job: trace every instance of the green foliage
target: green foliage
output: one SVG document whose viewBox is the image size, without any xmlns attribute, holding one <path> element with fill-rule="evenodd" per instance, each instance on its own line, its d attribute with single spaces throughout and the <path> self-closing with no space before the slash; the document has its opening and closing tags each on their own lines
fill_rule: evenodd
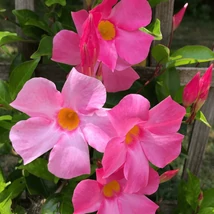
<svg viewBox="0 0 214 214">
<path fill-rule="evenodd" d="M 26 165 L 22 165 L 17 168 L 22 169 L 23 169 L 36 176 L 40 178 L 48 180 L 53 182 L 57 182 L 56 177 L 52 174 L 49 172 L 47 167 L 48 161 L 42 158 L 37 158 L 37 159 L 30 163 Z"/>
<path fill-rule="evenodd" d="M 147 33 L 152 35 L 153 37 L 154 35 L 154 40 L 161 40 L 162 38 L 161 28 L 160 21 L 161 20 L 157 19 L 154 21 L 149 25 L 145 28 L 144 27 L 140 28 L 140 30 Z"/>
<path fill-rule="evenodd" d="M 149 3 L 151 7 L 154 7 L 158 4 L 162 2 L 165 2 L 169 0 L 149 0 Z"/>
<path fill-rule="evenodd" d="M 187 182 L 181 181 L 178 191 L 178 206 L 176 212 L 176 213 L 181 214 L 191 214 L 197 211 L 199 203 L 199 201 L 198 199 L 201 192 L 199 179 L 190 172 L 188 172 L 188 180 Z"/>
<path fill-rule="evenodd" d="M 173 97 L 171 98 L 175 98 L 175 95 L 176 97 L 179 92 L 180 94 L 180 80 L 178 72 L 176 69 L 177 68 L 169 68 L 171 69 L 167 69 L 162 75 L 158 77 L 156 84 L 156 90 L 157 96 L 159 101 L 163 100 L 165 98 L 170 95 Z"/>
<path fill-rule="evenodd" d="M 45 0 L 45 4 L 49 7 L 53 5 L 54 4 L 59 4 L 63 6 L 67 5 L 66 4 L 66 0 Z"/>
<path fill-rule="evenodd" d="M 158 63 L 163 64 L 167 63 L 169 60 L 170 51 L 169 48 L 166 47 L 166 46 L 159 44 L 155 46 L 152 49 L 151 53 L 153 57 Z"/>
<path fill-rule="evenodd" d="M 41 40 L 38 48 L 36 52 L 34 52 L 34 54 L 30 57 L 33 59 L 39 58 L 43 56 L 48 56 L 49 58 L 52 54 L 52 46 L 53 38 L 49 36 L 44 36 Z"/>
<path fill-rule="evenodd" d="M 8 86 L 6 82 L 2 80 L 0 80 L 0 105 L 1 103 L 4 107 L 9 108 L 10 108 L 9 104 L 11 101 L 11 97 L 10 95 Z"/>
<path fill-rule="evenodd" d="M 175 67 L 183 65 L 187 65 L 189 64 L 206 62 L 214 60 L 214 52 L 208 48 L 203 46 L 193 45 L 191 46 L 186 46 L 174 52 L 170 57 L 170 59 L 166 66 L 167 67 Z"/>
<path fill-rule="evenodd" d="M 23 86 L 26 82 L 26 81 L 30 79 L 40 60 L 40 58 L 37 59 L 29 61 L 27 61 L 17 66 L 11 73 L 9 80 L 9 87 L 11 98 L 14 99 Z"/>
</svg>

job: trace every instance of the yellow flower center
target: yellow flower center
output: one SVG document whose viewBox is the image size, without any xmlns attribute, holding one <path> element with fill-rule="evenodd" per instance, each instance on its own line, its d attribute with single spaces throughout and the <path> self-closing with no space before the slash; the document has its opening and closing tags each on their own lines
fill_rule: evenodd
<svg viewBox="0 0 214 214">
<path fill-rule="evenodd" d="M 71 109 L 68 108 L 64 108 L 60 110 L 58 114 L 58 124 L 59 124 L 61 128 L 71 131 L 77 128 L 78 126 L 80 121 L 77 113 Z"/>
<path fill-rule="evenodd" d="M 103 188 L 103 193 L 105 197 L 113 197 L 115 194 L 120 192 L 120 184 L 115 180 L 112 181 L 106 184 Z"/>
<path fill-rule="evenodd" d="M 100 34 L 104 40 L 111 40 L 115 38 L 116 32 L 114 24 L 113 24 L 110 22 L 106 20 L 107 21 L 100 21 L 98 25 L 98 30 Z"/>
<path fill-rule="evenodd" d="M 129 145 L 130 144 L 131 144 L 136 137 L 139 136 L 140 131 L 139 127 L 135 125 L 126 135 L 125 139 L 125 143 Z"/>
</svg>

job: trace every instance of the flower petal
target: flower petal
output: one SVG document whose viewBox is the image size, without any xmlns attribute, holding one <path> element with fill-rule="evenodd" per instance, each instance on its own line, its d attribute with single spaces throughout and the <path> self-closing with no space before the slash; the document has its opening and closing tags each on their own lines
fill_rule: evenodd
<svg viewBox="0 0 214 214">
<path fill-rule="evenodd" d="M 150 166 L 149 172 L 149 176 L 148 183 L 146 187 L 142 187 L 138 193 L 138 194 L 149 195 L 150 195 L 156 192 L 159 186 L 160 180 L 158 173 L 152 168 Z"/>
<path fill-rule="evenodd" d="M 150 214 L 155 214 L 155 212 L 158 208 L 158 205 L 157 205 L 152 201 L 143 195 L 129 194 L 123 194 L 122 196 L 118 198 L 118 204 L 121 210 L 120 209 L 120 213 L 125 214 L 137 214 L 141 213 Z"/>
<path fill-rule="evenodd" d="M 181 144 L 184 136 L 178 133 L 165 135 L 157 135 L 150 132 L 146 130 L 144 130 L 142 139 L 141 140 L 143 149 L 149 161 L 156 166 L 162 168 L 164 167 L 178 157 L 181 151 Z"/>
<path fill-rule="evenodd" d="M 97 181 L 87 179 L 89 180 L 84 180 L 79 183 L 76 187 L 73 194 L 72 201 L 74 208 L 74 214 L 81 214 L 94 212 L 98 210 L 101 204 L 102 200 L 101 189 Z"/>
<path fill-rule="evenodd" d="M 133 1 L 127 0 L 123 0 L 118 3 L 115 6 L 112 10 L 111 14 L 109 18 L 109 19 L 113 21 L 117 27 L 121 28 L 125 30 L 131 31 L 139 29 L 141 27 L 146 26 L 151 22 L 152 16 L 152 11 L 150 6 L 147 0 L 131 0 Z"/>
<path fill-rule="evenodd" d="M 171 99 L 171 97 L 168 97 L 154 107 L 149 111 L 149 118 L 148 122 L 144 125 L 144 128 L 148 129 L 149 131 L 154 133 L 157 134 L 169 134 L 174 133 L 178 131 L 181 125 L 182 120 L 186 112 L 184 107 L 183 107 Z"/>
<path fill-rule="evenodd" d="M 10 105 L 14 108 L 15 108 L 27 114 L 32 117 L 42 117 L 54 119 L 56 115 L 62 104 L 62 97 L 59 91 L 58 92 L 54 83 L 46 79 L 42 78 L 33 78 L 27 82 L 19 93 L 17 97 Z"/>
<path fill-rule="evenodd" d="M 127 181 L 127 185 L 125 189 L 126 192 L 130 193 L 134 193 L 139 191 L 142 187 L 146 187 L 148 185 L 149 169 L 149 163 L 147 158 L 146 158 L 144 153 L 141 147 L 140 143 L 137 142 L 132 145 L 128 146 L 125 164 L 124 165 L 124 175 Z"/>
<path fill-rule="evenodd" d="M 62 94 L 64 99 L 64 105 L 65 107 L 69 107 L 80 113 L 84 114 L 91 113 L 96 110 L 101 108 L 104 104 L 106 100 L 106 91 L 104 85 L 98 80 L 92 77 L 87 76 L 80 73 L 74 68 L 73 68 L 68 77 L 64 85 L 62 90 Z"/>
<path fill-rule="evenodd" d="M 125 136 L 128 131 L 135 125 L 140 122 L 145 121 L 148 119 L 150 105 L 148 100 L 142 96 L 140 95 L 135 94 L 131 94 L 126 96 L 120 101 L 118 105 L 117 105 L 108 112 L 110 120 L 120 136 Z"/>
<path fill-rule="evenodd" d="M 98 60 L 102 61 L 107 67 L 113 71 L 115 71 L 114 70 L 116 66 L 118 55 L 116 49 L 114 40 L 112 41 L 106 41 L 101 38 L 99 40 L 100 46 L 100 48 L 101 46 L 99 55 Z"/>
<path fill-rule="evenodd" d="M 86 10 L 80 10 L 76 12 L 71 12 L 72 18 L 74 22 L 76 28 L 79 36 L 83 35 L 82 34 L 82 30 L 83 24 L 86 20 L 87 19 L 89 14 L 88 13 Z"/>
<path fill-rule="evenodd" d="M 103 78 L 103 84 L 105 85 L 107 92 L 116 92 L 125 90 L 129 89 L 134 82 L 138 79 L 139 79 L 139 75 L 136 73 L 134 69 L 130 67 L 126 69 L 119 71 L 115 70 L 113 73 L 108 67 L 103 64 L 102 70 Z"/>
<path fill-rule="evenodd" d="M 153 36 L 150 35 L 143 32 L 139 30 L 129 32 L 121 29 L 117 29 L 117 36 L 115 40 L 115 44 L 117 52 L 119 56 L 130 64 L 133 65 L 139 63 L 145 59 L 148 55 L 152 41 L 153 41 Z"/>
<path fill-rule="evenodd" d="M 87 144 L 84 139 L 80 132 L 78 129 L 70 135 L 63 135 L 63 136 L 60 140 L 53 148 L 50 154 L 48 167 L 49 171 L 58 177 L 68 179 L 79 176 L 79 175 L 88 174 L 90 173 L 90 165 L 88 148 Z"/>
<path fill-rule="evenodd" d="M 112 8 L 117 2 L 119 0 L 104 0 L 89 12 L 94 13 L 101 13 L 103 18 L 104 18 L 108 17 L 111 12 Z"/>
<path fill-rule="evenodd" d="M 40 118 L 36 117 L 38 118 L 31 118 L 25 121 L 21 121 L 17 123 L 12 128 L 10 132 L 10 139 L 15 150 L 23 159 L 24 160 L 24 164 L 27 164 L 34 160 L 49 150 L 58 142 L 60 137 L 61 137 L 61 132 L 57 128 L 56 124 L 51 121 L 44 118 Z"/>
<path fill-rule="evenodd" d="M 106 199 L 105 201 L 104 199 L 97 213 L 98 214 L 121 214 L 120 210 L 118 205 L 117 198 L 115 198 L 111 200 Z"/>
<path fill-rule="evenodd" d="M 84 118 L 81 122 L 86 124 L 81 125 L 81 128 L 84 134 L 84 136 L 89 145 L 94 148 L 98 151 L 103 153 L 105 150 L 107 144 L 112 138 L 116 136 L 116 132 L 108 118 L 107 114 L 103 109 L 102 112 L 103 112 L 102 115 L 100 114 L 101 110 L 99 110 L 92 116 L 84 116 Z M 83 121 L 84 119 L 84 123 Z"/>
<path fill-rule="evenodd" d="M 200 73 L 201 72 L 197 72 L 196 74 L 188 83 L 184 88 L 183 93 L 183 105 L 186 107 L 190 106 L 193 102 L 195 102 L 198 96 L 199 92 Z"/>
<path fill-rule="evenodd" d="M 127 149 L 126 150 L 126 145 L 123 143 L 124 139 L 120 138 L 116 137 L 118 138 L 114 138 L 107 144 L 105 152 L 103 158 L 102 163 L 104 171 L 104 177 L 108 177 L 109 176 L 119 169 L 124 163 L 126 159 Z"/>
<path fill-rule="evenodd" d="M 66 30 L 62 30 L 56 34 L 53 40 L 53 45 L 52 60 L 58 62 L 70 65 L 75 65 L 80 64 L 81 60 L 80 57 L 80 53 L 79 44 L 80 40 L 78 35 L 72 31 Z"/>
</svg>

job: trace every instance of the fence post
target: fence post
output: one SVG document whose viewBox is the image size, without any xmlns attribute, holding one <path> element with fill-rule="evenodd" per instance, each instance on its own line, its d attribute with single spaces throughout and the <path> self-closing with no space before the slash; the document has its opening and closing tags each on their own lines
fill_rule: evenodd
<svg viewBox="0 0 214 214">
<path fill-rule="evenodd" d="M 21 43 L 18 43 L 18 47 L 19 53 L 22 53 L 27 60 L 35 50 L 35 45 L 33 44 L 23 43 L 19 42 Z M 35 8 L 34 4 L 34 0 L 15 0 L 15 8 L 16 10 L 25 9 L 33 10 L 33 12 Z M 16 30 L 16 31 L 19 36 L 23 36 L 23 34 L 21 28 L 17 27 Z"/>
<path fill-rule="evenodd" d="M 159 19 L 161 22 L 161 30 L 163 37 L 164 38 L 160 41 L 154 41 L 152 47 L 160 43 L 166 46 L 168 46 L 170 41 L 170 37 L 172 29 L 172 20 L 174 9 L 174 0 L 169 0 L 165 2 L 163 2 L 161 3 L 156 6 L 153 13 L 153 20 Z M 155 66 L 156 64 L 155 60 L 150 56 L 151 66 Z"/>
<path fill-rule="evenodd" d="M 198 176 L 200 171 L 202 161 L 205 150 L 206 145 L 208 141 L 210 128 L 206 126 L 206 125 L 199 121 L 195 121 L 192 132 L 191 137 L 188 148 L 188 156 L 185 162 L 184 166 L 183 175 L 182 174 L 183 179 L 187 179 L 188 175 L 187 173 L 187 169 L 189 169 L 194 175 Z M 208 121 L 209 122 L 210 122 L 212 126 L 214 122 L 214 112 L 212 108 L 213 108 L 214 104 L 214 88 L 211 88 L 209 94 L 208 98 L 205 104 L 202 108 L 202 111 L 206 117 Z"/>
</svg>

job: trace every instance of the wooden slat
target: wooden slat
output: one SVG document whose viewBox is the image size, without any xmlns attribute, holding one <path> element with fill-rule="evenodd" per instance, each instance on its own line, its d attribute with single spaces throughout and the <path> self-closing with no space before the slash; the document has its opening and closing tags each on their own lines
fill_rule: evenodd
<svg viewBox="0 0 214 214">
<path fill-rule="evenodd" d="M 63 81 L 65 78 L 65 72 L 58 66 L 54 64 L 52 65 L 40 65 L 38 69 L 37 70 L 38 73 L 37 76 L 42 76 L 47 78 L 53 81 L 56 81 L 56 77 L 57 77 L 59 81 Z M 192 68 L 182 67 L 178 67 L 177 70 L 179 71 L 180 75 L 181 84 L 183 85 L 187 84 L 198 71 L 202 72 L 201 73 L 201 75 L 205 72 L 207 68 Z M 146 81 L 151 78 L 155 70 L 155 68 L 153 67 L 135 67 L 134 69 L 137 71 L 143 81 Z M 0 64 L 0 79 L 7 79 L 9 70 L 9 64 L 5 64 L 7 63 L 3 64 Z M 213 80 L 211 84 L 212 87 L 214 87 L 214 73 L 213 75 Z"/>
<path fill-rule="evenodd" d="M 172 29 L 172 20 L 174 9 L 174 0 L 169 0 L 165 2 L 163 2 L 161 3 L 156 6 L 153 13 L 153 20 L 157 19 L 161 20 L 161 30 L 163 37 L 164 38 L 160 41 L 154 41 L 152 46 L 153 46 L 160 43 L 166 46 L 168 46 L 170 42 L 170 37 Z M 151 61 L 150 65 L 153 66 L 154 66 L 156 62 L 154 60 L 150 55 L 150 61 Z"/>
<path fill-rule="evenodd" d="M 188 169 L 195 175 L 199 175 L 200 170 L 204 153 L 205 152 L 205 148 L 208 141 L 209 136 L 210 128 L 205 125 L 201 122 L 197 121 L 195 121 L 193 128 L 191 137 L 188 148 L 188 157 L 184 165 L 183 176 L 184 179 L 187 179 L 187 169 Z M 207 99 L 205 104 L 202 108 L 202 111 L 212 126 L 214 123 L 214 108 L 213 110 L 214 102 L 214 88 L 211 88 L 209 94 L 208 99 Z"/>
<path fill-rule="evenodd" d="M 36 49 L 36 48 L 35 44 L 24 43 L 20 42 L 19 44 L 18 42 L 18 48 L 19 52 L 23 54 L 26 59 L 29 59 L 32 54 Z M 24 9 L 28 9 L 34 11 L 35 7 L 34 4 L 34 0 L 15 0 L 15 9 L 17 10 Z M 18 35 L 22 37 L 23 35 L 21 28 L 17 27 L 16 31 Z"/>
</svg>

